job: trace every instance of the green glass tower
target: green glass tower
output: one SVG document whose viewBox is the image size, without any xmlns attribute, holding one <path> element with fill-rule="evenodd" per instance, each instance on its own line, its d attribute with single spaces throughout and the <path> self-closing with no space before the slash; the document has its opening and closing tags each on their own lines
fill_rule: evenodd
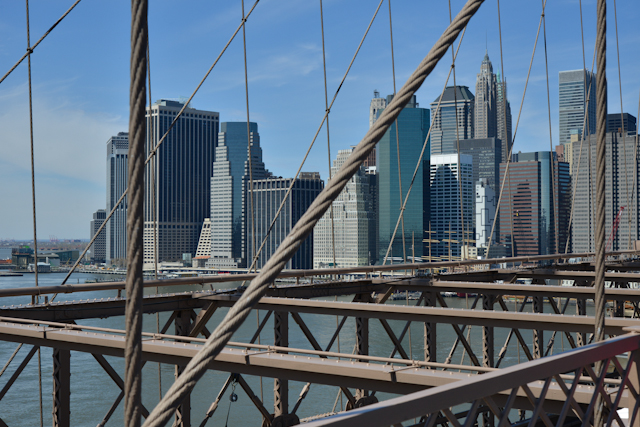
<svg viewBox="0 0 640 427">
<path fill-rule="evenodd" d="M 379 250 L 378 263 L 382 263 L 392 237 L 402 204 L 399 183 L 401 177 L 402 187 L 402 198 L 406 197 L 414 171 L 428 133 L 430 120 L 430 109 L 418 108 L 415 95 L 400 114 L 397 120 L 397 133 L 400 149 L 400 176 L 398 172 L 398 158 L 396 134 L 396 123 L 392 124 L 380 141 L 377 146 L 378 154 L 377 164 L 378 172 L 378 228 Z M 408 261 L 413 255 L 417 258 L 424 256 L 423 245 L 424 232 L 428 229 L 429 213 L 429 163 L 430 143 L 428 142 L 404 212 L 404 238 L 406 251 L 403 249 L 402 226 L 398 227 L 389 257 L 398 261 L 406 255 Z M 387 104 L 391 102 L 392 94 L 387 99 Z"/>
</svg>

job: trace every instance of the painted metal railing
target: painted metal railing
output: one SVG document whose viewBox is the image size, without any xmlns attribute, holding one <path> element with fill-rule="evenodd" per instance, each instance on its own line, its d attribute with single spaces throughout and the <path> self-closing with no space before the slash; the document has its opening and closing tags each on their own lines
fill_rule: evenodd
<svg viewBox="0 0 640 427">
<path fill-rule="evenodd" d="M 628 334 L 552 356 L 534 360 L 446 385 L 432 388 L 350 411 L 306 424 L 308 427 L 331 426 L 382 426 L 397 425 L 411 419 L 421 420 L 414 425 L 432 427 L 437 424 L 469 427 L 475 425 L 479 416 L 494 418 L 495 426 L 500 427 L 522 422 L 517 410 L 524 411 L 531 427 L 540 422 L 548 427 L 565 425 L 569 420 L 579 422 L 582 426 L 597 425 L 594 419 L 598 400 L 603 403 L 603 426 L 640 426 L 638 415 L 640 384 L 640 328 L 632 328 Z M 544 400 L 552 394 L 565 397 L 559 403 Z M 598 364 L 603 367 L 601 374 L 597 368 Z"/>
</svg>

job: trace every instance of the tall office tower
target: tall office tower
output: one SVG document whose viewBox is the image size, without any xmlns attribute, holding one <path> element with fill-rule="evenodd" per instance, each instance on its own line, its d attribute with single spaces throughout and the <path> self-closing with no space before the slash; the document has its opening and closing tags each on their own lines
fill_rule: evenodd
<svg viewBox="0 0 640 427">
<path fill-rule="evenodd" d="M 401 211 L 402 202 L 406 196 L 412 177 L 429 130 L 429 110 L 417 107 L 415 95 L 400 113 L 396 122 L 393 123 L 378 143 L 378 163 L 377 167 L 378 177 L 378 262 L 382 263 L 385 259 L 394 230 Z M 389 256 L 398 259 L 415 256 L 417 258 L 423 255 L 423 235 L 428 223 L 428 179 L 425 185 L 424 178 L 428 168 L 429 143 L 428 143 L 404 211 L 404 240 L 402 233 L 402 226 L 398 228 Z M 398 173 L 398 159 L 396 133 L 396 123 L 398 128 L 400 168 L 401 174 Z M 386 100 L 390 103 L 393 96 L 389 95 Z M 403 186 L 400 192 L 400 180 Z"/>
<path fill-rule="evenodd" d="M 473 219 L 475 215 L 473 177 L 473 165 L 472 156 L 464 154 L 459 155 L 460 169 L 458 169 L 458 154 L 448 154 L 446 155 L 432 155 L 430 161 L 430 191 L 431 223 L 432 239 L 439 241 L 431 245 L 432 256 L 437 260 L 461 259 L 463 242 L 468 242 L 474 238 Z"/>
<path fill-rule="evenodd" d="M 95 240 L 90 249 L 91 255 L 91 261 L 95 263 L 101 263 L 105 262 L 106 254 L 106 231 L 103 229 Z M 94 236 L 105 221 L 107 213 L 104 209 L 100 209 L 93 213 L 93 218 L 90 224 L 90 239 Z"/>
<path fill-rule="evenodd" d="M 209 259 L 211 255 L 211 218 L 205 218 L 203 224 L 200 235 L 195 255 L 192 259 L 192 267 L 205 267 L 206 263 Z"/>
<path fill-rule="evenodd" d="M 505 182 L 500 210 L 500 237 L 503 243 L 510 247 L 513 235 L 514 254 L 518 256 L 556 254 L 556 240 L 555 236 L 556 220 L 559 237 L 557 250 L 564 252 L 568 236 L 568 225 L 571 203 L 571 182 L 568 162 L 558 162 L 555 153 L 546 152 L 514 153 Z M 553 153 L 554 175 L 552 179 L 550 157 Z M 506 163 L 501 163 L 500 170 L 502 176 L 506 168 Z"/>
<path fill-rule="evenodd" d="M 564 71 L 559 72 L 559 141 L 561 144 L 570 143 L 571 130 L 576 130 L 587 135 L 595 134 L 596 128 L 596 75 L 587 70 L 582 70 Z M 588 109 L 587 126 L 588 131 L 584 131 L 583 128 L 585 109 Z"/>
<path fill-rule="evenodd" d="M 436 111 L 440 97 L 436 98 L 431 104 L 431 119 L 433 123 L 431 133 L 431 155 L 449 154 L 457 152 L 457 141 L 460 140 L 474 138 L 474 96 L 469 90 L 467 86 L 449 86 L 444 91 L 440 105 L 440 111 Z"/>
<path fill-rule="evenodd" d="M 333 222 L 331 216 L 331 210 L 327 210 L 314 228 L 313 261 L 314 268 L 337 267 L 349 267 L 369 265 L 369 226 L 371 220 L 371 196 L 369 188 L 369 179 L 363 166 L 359 171 L 352 177 L 332 204 L 333 210 Z M 336 174 L 352 152 L 354 148 L 339 151 L 337 157 L 333 162 L 332 175 Z M 334 263 L 334 247 L 335 251 L 335 266 Z"/>
<path fill-rule="evenodd" d="M 250 200 L 245 200 L 245 190 L 249 185 L 250 178 L 257 180 L 265 178 L 265 172 L 257 123 L 250 122 L 249 136 L 252 156 L 250 177 L 247 122 L 222 122 L 220 126 L 211 181 L 211 202 L 210 211 L 212 227 L 211 232 L 215 237 L 211 242 L 211 253 L 207 266 L 211 268 L 236 268 L 245 266 L 245 240 L 244 225 L 245 215 L 251 221 Z"/>
<path fill-rule="evenodd" d="M 620 214 L 618 227 L 606 251 L 628 250 L 630 241 L 632 246 L 634 241 L 640 239 L 638 219 L 639 204 L 637 195 L 640 179 L 640 169 L 633 159 L 636 148 L 635 132 L 620 133 L 610 131 L 606 136 L 606 165 L 605 186 L 606 190 L 605 219 L 605 234 L 608 240 L 612 235 L 612 230 L 616 217 Z M 577 187 L 576 191 L 573 220 L 571 228 L 573 248 L 573 252 L 593 252 L 595 248 L 595 213 L 596 137 L 591 137 L 590 142 L 586 139 L 580 151 L 580 144 L 574 144 L 573 157 L 573 181 Z M 589 145 L 591 150 L 591 165 L 589 161 Z M 591 186 L 588 185 L 591 178 Z"/>
<path fill-rule="evenodd" d="M 314 173 L 301 173 L 299 178 L 295 182 L 291 192 L 267 239 L 263 248 L 257 258 L 255 267 L 259 269 L 263 267 L 271 256 L 322 190 L 324 186 L 318 172 Z M 254 240 L 252 227 L 247 227 L 247 265 L 251 264 L 253 254 L 257 252 L 266 236 L 270 226 L 274 219 L 277 211 L 293 179 L 269 178 L 270 179 L 254 180 L 255 236 Z M 313 265 L 313 232 L 302 243 L 295 255 L 285 264 L 285 269 L 311 269 Z"/>
<path fill-rule="evenodd" d="M 619 132 L 617 133 L 626 132 L 636 132 L 636 118 L 632 115 L 628 113 L 622 113 L 624 114 L 616 113 L 618 114 L 607 114 L 607 132 Z"/>
<path fill-rule="evenodd" d="M 380 97 L 380 93 L 376 90 L 374 92 L 374 97 L 371 101 L 370 105 L 369 124 L 369 128 L 371 128 L 381 112 L 387 105 L 387 100 Z M 374 148 L 369 155 L 363 164 L 365 167 L 376 166 L 376 148 Z"/>
<path fill-rule="evenodd" d="M 475 119 L 474 138 L 486 138 L 497 137 L 497 81 L 496 76 L 493 72 L 492 64 L 486 52 L 481 65 L 480 73 L 477 76 L 474 111 Z"/>
<path fill-rule="evenodd" d="M 369 264 L 374 266 L 378 260 L 379 247 L 378 232 L 379 228 L 378 217 L 378 174 L 376 165 L 371 167 L 366 168 L 366 176 L 368 180 L 369 188 L 369 196 L 371 203 L 369 207 L 369 248 L 368 250 Z"/>
<path fill-rule="evenodd" d="M 497 97 L 496 101 L 497 105 L 497 138 L 502 142 L 502 158 L 501 162 L 506 162 L 513 143 L 512 140 L 512 117 L 510 105 L 507 95 L 507 83 L 501 79 L 499 72 L 497 78 Z"/>
<path fill-rule="evenodd" d="M 472 156 L 473 185 L 477 187 L 479 180 L 483 181 L 483 187 L 490 187 L 491 190 L 499 193 L 499 184 L 500 180 L 499 171 L 499 167 L 502 157 L 502 144 L 499 139 L 491 138 L 460 140 L 460 153 Z M 473 227 L 477 228 L 477 215 L 473 215 Z M 497 199 L 490 199 L 497 203 Z M 496 206 L 492 206 L 495 213 Z M 479 230 L 476 229 L 476 235 Z M 496 234 L 498 229 L 496 227 Z"/>
<path fill-rule="evenodd" d="M 128 184 L 128 132 L 119 132 L 118 135 L 111 137 L 107 142 L 107 167 L 106 210 L 108 214 L 114 207 L 121 196 L 127 190 Z M 106 244 L 106 251 L 105 262 L 110 264 L 113 259 L 126 259 L 127 245 L 126 219 L 127 215 L 127 198 L 125 197 L 105 226 Z"/>
<path fill-rule="evenodd" d="M 144 244 L 144 255 L 145 263 L 152 263 L 154 259 L 154 248 L 158 248 L 157 261 L 179 261 L 185 253 L 192 254 L 196 252 L 199 237 L 204 218 L 209 217 L 210 201 L 210 180 L 212 175 L 219 124 L 219 113 L 199 110 L 187 106 L 184 112 L 157 150 L 156 154 L 145 169 Z M 146 155 L 150 153 L 162 138 L 185 103 L 163 99 L 154 103 L 147 111 Z M 157 225 L 157 241 L 154 245 L 154 225 Z"/>
<path fill-rule="evenodd" d="M 488 184 L 484 178 L 476 181 L 475 187 L 476 191 L 475 198 L 475 239 L 477 248 L 486 248 L 488 246 L 492 228 L 495 230 L 491 239 L 491 243 L 496 243 L 496 234 L 497 228 L 493 228 L 493 223 L 495 216 L 495 211 L 497 202 L 496 193 Z"/>
</svg>

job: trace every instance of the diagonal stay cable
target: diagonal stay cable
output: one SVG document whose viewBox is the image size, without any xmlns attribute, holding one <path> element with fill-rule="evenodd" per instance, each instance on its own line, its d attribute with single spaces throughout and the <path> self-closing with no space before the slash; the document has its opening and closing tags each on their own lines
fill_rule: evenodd
<svg viewBox="0 0 640 427">
<path fill-rule="evenodd" d="M 29 47 L 27 51 L 14 65 L 0 80 L 0 84 L 25 60 L 33 51 L 52 31 L 56 27 L 75 7 L 81 0 L 77 0 L 47 31 L 35 44 Z"/>
<path fill-rule="evenodd" d="M 468 0 L 464 7 L 444 32 L 405 84 L 369 130 L 334 177 L 314 201 L 264 267 L 235 304 L 230 308 L 225 317 L 207 340 L 203 347 L 191 360 L 147 419 L 144 425 L 147 427 L 165 425 L 183 398 L 189 394 L 206 371 L 208 366 L 220 352 L 243 322 L 274 280 L 312 231 L 316 223 L 328 209 L 333 200 L 337 197 L 351 178 L 355 174 L 390 126 L 442 57 L 483 2 L 483 0 Z"/>
<path fill-rule="evenodd" d="M 275 224 L 295 184 L 297 178 L 300 173 L 303 166 L 325 122 L 328 118 L 330 111 L 340 91 L 361 48 L 373 23 L 384 0 L 380 0 L 376 10 L 366 30 L 342 79 L 329 105 L 326 109 L 324 116 L 308 148 L 294 177 L 272 221 L 258 250 L 255 255 L 249 268 L 249 272 L 254 267 Z"/>
<path fill-rule="evenodd" d="M 435 118 L 431 123 L 417 163 L 406 195 L 405 196 L 403 204 L 400 210 L 402 212 L 404 211 L 414 183 L 427 147 L 432 128 L 435 121 Z M 463 39 L 466 32 L 466 26 L 463 30 L 455 53 L 454 60 L 451 65 L 436 107 L 434 117 L 441 113 L 440 109 L 440 105 L 450 77 L 454 67 L 455 59 L 458 53 Z M 382 265 L 385 265 L 391 249 L 391 245 L 395 238 L 400 222 L 400 217 L 399 215 L 394 231 L 390 240 L 390 244 L 387 249 Z"/>
<path fill-rule="evenodd" d="M 503 179 L 509 175 L 509 167 L 516 136 L 527 90 L 533 61 L 541 28 L 543 16 L 541 14 L 535 40 L 524 88 L 515 128 L 511 146 L 508 153 L 504 176 L 501 183 L 500 191 L 493 222 L 491 231 L 489 235 L 489 241 L 486 253 L 489 254 L 492 242 L 501 202 L 505 184 L 505 179 Z M 546 6 L 546 0 L 545 0 L 543 6 L 543 13 Z"/>
<path fill-rule="evenodd" d="M 259 2 L 261 0 L 257 0 L 247 14 L 240 25 L 237 28 L 214 62 L 204 76 L 196 88 L 173 120 L 167 130 L 159 141 L 150 152 L 145 162 L 145 167 L 155 155 L 157 151 L 177 122 L 189 104 L 209 75 L 238 33 Z M 75 270 L 85 255 L 88 250 L 99 235 L 115 211 L 127 195 L 128 189 L 126 189 L 114 206 L 112 210 L 98 230 L 90 241 L 85 249 L 76 262 L 70 270 L 61 284 L 64 285 L 70 276 Z M 53 301 L 54 296 L 51 301 Z"/>
</svg>

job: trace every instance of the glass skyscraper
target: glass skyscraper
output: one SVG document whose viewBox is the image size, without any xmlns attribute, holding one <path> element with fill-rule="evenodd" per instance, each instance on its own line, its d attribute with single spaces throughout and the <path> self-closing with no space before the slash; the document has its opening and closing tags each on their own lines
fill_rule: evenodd
<svg viewBox="0 0 640 427">
<path fill-rule="evenodd" d="M 585 135 L 595 134 L 596 130 L 596 74 L 580 69 L 582 70 L 564 71 L 559 72 L 559 143 L 564 144 L 571 142 L 571 131 L 577 131 L 576 133 L 582 134 L 584 120 L 585 108 L 588 108 L 587 123 L 588 132 L 584 132 Z M 587 107 L 587 93 L 589 93 L 588 102 Z"/>
<path fill-rule="evenodd" d="M 247 122 L 221 122 L 211 182 L 211 249 L 210 258 L 207 265 L 213 268 L 234 268 L 244 266 L 245 262 L 244 258 L 245 240 L 244 223 L 245 215 L 251 227 L 251 202 L 243 196 L 250 183 L 249 166 L 248 140 L 251 141 L 251 148 L 252 160 L 251 164 L 252 176 L 254 180 L 260 180 L 265 178 L 265 170 L 263 162 L 257 123 L 249 123 L 249 140 L 247 134 Z"/>
<path fill-rule="evenodd" d="M 107 214 L 111 211 L 128 186 L 128 148 L 129 144 L 127 132 L 119 132 L 118 135 L 111 137 L 107 142 L 107 168 L 106 210 Z M 108 264 L 114 259 L 126 260 L 127 245 L 126 247 L 127 237 L 126 227 L 127 207 L 127 199 L 126 196 L 107 223 L 105 230 L 106 249 L 105 260 Z"/>
<path fill-rule="evenodd" d="M 144 244 L 144 253 L 145 263 L 154 262 L 154 247 L 158 248 L 157 261 L 173 261 L 182 260 L 182 253 L 195 254 L 204 218 L 209 216 L 210 202 L 210 181 L 212 174 L 219 127 L 219 113 L 199 110 L 188 106 L 145 169 Z M 156 101 L 147 111 L 146 155 L 150 153 L 164 135 L 184 104 L 179 101 L 163 100 Z M 154 245 L 154 225 L 157 225 L 157 243 Z M 154 216 L 154 194 L 155 196 L 155 219 Z"/>
<path fill-rule="evenodd" d="M 402 205 L 399 189 L 398 158 L 396 134 L 396 125 L 394 121 L 377 145 L 378 155 L 377 163 L 378 175 L 378 233 L 379 251 L 378 262 L 383 263 Z M 414 96 L 401 112 L 397 120 L 400 155 L 400 162 L 403 200 L 407 193 L 415 168 L 428 133 L 430 112 L 428 109 L 419 108 Z M 428 224 L 429 209 L 428 176 L 430 147 L 428 143 L 404 212 L 404 221 L 406 256 L 410 257 L 415 253 L 415 258 L 423 256 L 423 234 Z M 402 229 L 401 225 L 398 230 L 389 256 L 399 258 L 404 257 Z M 391 94 L 387 99 L 391 101 Z M 415 242 L 412 250 L 412 241 Z"/>
<path fill-rule="evenodd" d="M 474 96 L 466 86 L 451 86 L 446 88 L 442 96 L 439 112 L 437 108 L 440 97 L 436 98 L 431 104 L 431 119 L 433 122 L 431 133 L 431 155 L 448 154 L 457 153 L 457 141 L 460 140 L 474 138 Z"/>
</svg>

